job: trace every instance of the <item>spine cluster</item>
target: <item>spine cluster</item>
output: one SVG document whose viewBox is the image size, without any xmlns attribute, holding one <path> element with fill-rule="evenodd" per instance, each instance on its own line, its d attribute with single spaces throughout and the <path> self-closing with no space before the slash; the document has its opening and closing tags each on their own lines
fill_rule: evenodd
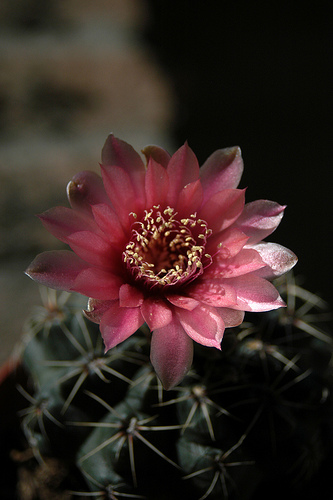
<svg viewBox="0 0 333 500">
<path fill-rule="evenodd" d="M 209 499 L 250 500 L 256 498 L 299 498 L 311 485 L 333 450 L 332 375 L 332 340 L 326 306 L 320 298 L 302 288 L 290 276 L 280 280 L 279 289 L 287 304 L 286 308 L 258 314 L 251 313 L 240 327 L 226 331 L 221 351 L 196 345 L 192 369 L 180 385 L 171 391 L 164 392 L 149 362 L 150 333 L 143 329 L 106 354 L 97 325 L 84 319 L 77 296 L 56 295 L 49 291 L 43 306 L 29 319 L 23 347 L 23 361 L 28 377 L 27 386 L 18 388 L 27 400 L 26 408 L 21 412 L 22 426 L 27 443 L 35 456 L 36 466 L 51 457 L 66 465 L 67 474 L 63 486 L 70 498 L 122 499 L 127 498 L 200 500 Z"/>
</svg>

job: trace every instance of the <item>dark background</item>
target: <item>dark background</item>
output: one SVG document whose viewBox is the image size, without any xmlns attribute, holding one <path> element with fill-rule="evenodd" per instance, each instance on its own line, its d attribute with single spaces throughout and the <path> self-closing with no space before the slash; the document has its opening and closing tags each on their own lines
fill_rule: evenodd
<svg viewBox="0 0 333 500">
<path fill-rule="evenodd" d="M 241 148 L 246 165 L 241 187 L 248 186 L 247 202 L 263 197 L 288 205 L 283 221 L 270 239 L 291 248 L 299 257 L 296 274 L 305 276 L 305 286 L 333 302 L 331 282 L 332 216 L 332 55 L 332 19 L 329 2 L 234 2 L 149 0 L 148 4 L 151 16 L 145 35 L 163 66 L 171 77 L 176 95 L 176 119 L 172 131 L 174 142 L 181 145 L 187 139 L 202 163 L 214 149 L 238 144 Z"/>
</svg>

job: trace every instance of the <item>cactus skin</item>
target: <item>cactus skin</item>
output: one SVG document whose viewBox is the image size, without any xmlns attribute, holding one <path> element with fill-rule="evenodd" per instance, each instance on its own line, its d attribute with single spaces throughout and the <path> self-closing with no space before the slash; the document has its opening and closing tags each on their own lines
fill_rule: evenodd
<svg viewBox="0 0 333 500">
<path fill-rule="evenodd" d="M 248 315 L 246 323 L 225 333 L 221 352 L 197 345 L 192 368 L 181 384 L 167 393 L 163 390 L 149 362 L 149 333 L 141 330 L 105 355 L 98 326 L 85 319 L 78 296 L 57 295 L 50 290 L 42 308 L 29 319 L 22 346 L 22 358 L 29 380 L 28 389 L 18 388 L 29 403 L 21 413 L 24 435 L 37 460 L 57 459 L 67 464 L 68 470 L 68 498 L 122 499 L 127 498 L 203 500 L 207 499 L 251 500 L 265 497 L 304 498 L 332 453 L 333 446 L 332 395 L 332 337 L 328 329 L 329 321 L 324 302 L 318 297 L 295 284 L 289 275 L 278 284 L 287 304 L 286 308 L 265 313 Z"/>
</svg>

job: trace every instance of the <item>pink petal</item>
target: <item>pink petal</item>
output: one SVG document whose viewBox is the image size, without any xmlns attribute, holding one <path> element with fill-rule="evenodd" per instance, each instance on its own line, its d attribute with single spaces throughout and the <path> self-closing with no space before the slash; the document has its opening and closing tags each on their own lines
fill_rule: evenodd
<svg viewBox="0 0 333 500">
<path fill-rule="evenodd" d="M 264 242 L 254 245 L 253 247 L 260 255 L 266 266 L 258 271 L 255 275 L 268 279 L 273 279 L 287 272 L 294 267 L 298 260 L 296 255 L 290 250 L 280 245 L 275 243 Z"/>
<path fill-rule="evenodd" d="M 166 297 L 169 302 L 177 307 L 181 308 L 182 309 L 186 309 L 191 311 L 201 303 L 197 300 L 190 297 L 185 296 L 181 295 L 168 295 Z"/>
<path fill-rule="evenodd" d="M 228 284 L 225 280 L 215 279 L 206 279 L 206 274 L 204 278 L 198 282 L 194 282 L 193 286 L 188 289 L 188 294 L 193 298 L 201 302 L 210 306 L 217 307 L 230 307 L 234 306 L 237 302 L 236 293 L 233 287 Z"/>
<path fill-rule="evenodd" d="M 98 324 L 100 323 L 102 317 L 107 311 L 110 307 L 112 303 L 112 301 L 108 300 L 100 300 L 92 298 L 89 298 L 87 306 L 87 309 L 83 311 L 86 317 L 91 321 Z"/>
<path fill-rule="evenodd" d="M 80 272 L 73 285 L 72 290 L 92 298 L 103 300 L 111 300 L 118 299 L 119 295 L 119 289 L 124 281 L 121 278 L 105 270 L 97 268 L 87 268 Z"/>
<path fill-rule="evenodd" d="M 241 151 L 239 147 L 232 147 L 215 151 L 206 161 L 202 166 L 200 170 L 200 176 L 204 192 L 204 201 L 206 201 L 217 192 L 226 189 L 233 189 L 238 187 L 243 171 L 243 161 L 241 155 Z"/>
<path fill-rule="evenodd" d="M 177 309 L 176 312 L 178 318 L 185 331 L 192 339 L 200 344 L 210 347 L 214 347 L 221 349 L 220 345 L 223 335 L 225 327 L 222 319 L 213 307 L 203 305 L 199 305 L 192 311 L 188 311 L 184 309 Z"/>
<path fill-rule="evenodd" d="M 226 328 L 238 326 L 239 325 L 243 322 L 245 313 L 244 312 L 244 311 L 227 308 L 217 308 L 216 310 L 223 320 Z"/>
<path fill-rule="evenodd" d="M 111 133 L 107 139 L 102 150 L 102 164 L 106 167 L 121 167 L 129 175 L 136 196 L 144 205 L 144 189 L 145 167 L 140 155 L 126 142 L 114 137 Z"/>
<path fill-rule="evenodd" d="M 119 292 L 119 303 L 120 307 L 136 307 L 140 306 L 143 302 L 144 298 L 142 292 L 133 286 L 132 286 L 128 284 L 123 284 L 120 289 Z"/>
<path fill-rule="evenodd" d="M 167 168 L 168 175 L 171 181 L 169 187 L 168 197 L 167 199 L 170 206 L 174 208 L 177 204 L 181 190 L 188 184 L 199 179 L 199 165 L 196 157 L 192 150 L 189 147 L 187 143 L 176 151 L 176 152 L 171 158 Z"/>
<path fill-rule="evenodd" d="M 68 238 L 71 234 L 80 231 L 87 230 L 99 232 L 99 230 L 93 220 L 83 213 L 66 207 L 59 206 L 48 210 L 38 216 L 47 230 L 61 241 L 68 243 Z"/>
<path fill-rule="evenodd" d="M 161 165 L 166 169 L 169 162 L 171 157 L 169 153 L 167 151 L 160 147 L 153 145 L 147 145 L 142 151 L 146 158 L 148 164 L 150 159 L 152 159 L 157 163 Z"/>
<path fill-rule="evenodd" d="M 150 330 L 153 331 L 168 325 L 172 320 L 172 310 L 164 300 L 158 299 L 152 297 L 145 300 L 141 306 L 141 311 L 142 315 Z"/>
<path fill-rule="evenodd" d="M 77 277 L 88 265 L 76 255 L 74 253 L 67 250 L 60 250 L 58 251 L 50 251 L 39 254 L 29 266 L 25 272 L 29 277 L 43 285 L 56 289 L 70 291 L 72 291 L 74 283 Z"/>
<path fill-rule="evenodd" d="M 237 297 L 237 305 L 232 308 L 246 311 L 261 312 L 275 309 L 286 305 L 281 298 L 276 288 L 269 282 L 262 278 L 257 276 L 253 273 L 228 279 L 228 283 L 236 289 Z"/>
<path fill-rule="evenodd" d="M 117 138 L 113 134 L 109 134 L 102 149 L 101 159 L 104 166 L 116 166 L 121 167 L 126 170 L 133 179 L 137 181 L 142 181 L 145 174 L 145 166 L 139 154 L 135 151 L 133 147 L 126 142 Z"/>
<path fill-rule="evenodd" d="M 70 235 L 67 239 L 69 244 L 76 254 L 84 260 L 99 267 L 104 267 L 107 269 L 117 271 L 121 268 L 121 254 L 112 247 L 110 243 L 107 242 L 96 234 L 89 231 L 81 231 Z"/>
<path fill-rule="evenodd" d="M 120 307 L 119 305 L 119 301 L 113 301 L 108 309 L 102 317 L 100 323 L 100 328 L 105 345 L 105 350 L 107 351 L 125 340 L 139 329 L 144 322 L 139 307 L 130 308 Z"/>
<path fill-rule="evenodd" d="M 124 229 L 128 228 L 130 224 L 130 212 L 139 213 L 142 209 L 144 200 L 144 196 L 138 197 L 132 185 L 130 177 L 126 171 L 120 167 L 114 166 L 108 166 L 106 167 L 102 165 L 101 167 L 104 184 L 107 193 L 112 203 L 114 209 L 117 214 Z"/>
<path fill-rule="evenodd" d="M 215 258 L 218 254 L 220 259 L 225 259 L 236 256 L 247 242 L 249 238 L 243 232 L 238 229 L 234 227 L 230 227 L 225 230 L 218 233 L 214 234 L 208 239 L 206 247 L 207 252 Z"/>
<path fill-rule="evenodd" d="M 154 159 L 150 158 L 147 169 L 145 181 L 146 201 L 148 209 L 156 205 L 160 205 L 163 209 L 166 205 L 166 199 L 168 191 L 169 182 L 169 178 L 167 172 L 164 167 L 157 163 Z"/>
<path fill-rule="evenodd" d="M 179 323 L 175 320 L 167 326 L 159 328 L 153 332 L 151 343 L 151 355 L 150 353 L 151 362 L 157 374 L 163 385 L 165 390 L 170 390 L 182 380 L 189 370 L 191 366 L 193 358 L 193 343 Z"/>
<path fill-rule="evenodd" d="M 102 203 L 110 204 L 110 202 L 105 191 L 102 179 L 99 175 L 91 171 L 83 171 L 74 176 L 67 186 L 67 196 L 72 208 L 85 212 L 91 216 L 91 205 Z"/>
<path fill-rule="evenodd" d="M 196 181 L 194 181 L 186 185 L 181 191 L 179 195 L 179 200 L 176 206 L 176 209 L 180 217 L 186 217 L 197 212 L 199 209 L 202 203 L 203 192 L 200 180 L 199 179 Z"/>
<path fill-rule="evenodd" d="M 215 277 L 228 278 L 239 276 L 265 267 L 265 263 L 260 256 L 260 255 L 256 250 L 245 248 L 240 251 L 237 255 L 231 258 L 223 258 L 223 253 L 217 254 L 212 265 L 207 270 L 205 273 L 205 279 L 211 276 Z"/>
<path fill-rule="evenodd" d="M 201 209 L 199 213 L 200 217 L 208 223 L 208 227 L 214 232 L 218 232 L 227 228 L 239 217 L 243 210 L 245 199 L 245 190 L 231 189 L 226 189 L 217 193 L 210 198 Z"/>
<path fill-rule="evenodd" d="M 248 245 L 259 242 L 273 232 L 279 224 L 283 216 L 285 206 L 282 206 L 275 202 L 266 200 L 259 200 L 252 202 L 245 205 L 243 212 L 238 219 L 235 226 L 246 234 L 249 238 Z"/>
<path fill-rule="evenodd" d="M 105 204 L 96 204 L 91 207 L 92 211 L 95 221 L 101 230 L 109 240 L 111 242 L 120 246 L 126 241 L 126 237 L 117 215 L 114 211 L 109 205 Z"/>
</svg>

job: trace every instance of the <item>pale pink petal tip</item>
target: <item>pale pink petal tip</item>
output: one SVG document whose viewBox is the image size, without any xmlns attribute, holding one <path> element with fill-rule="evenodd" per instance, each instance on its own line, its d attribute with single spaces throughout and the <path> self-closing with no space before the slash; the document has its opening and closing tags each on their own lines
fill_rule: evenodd
<svg viewBox="0 0 333 500">
<path fill-rule="evenodd" d="M 83 171 L 74 176 L 67 186 L 67 196 L 72 208 L 85 211 L 90 213 L 92 205 L 100 203 L 109 203 L 103 184 L 102 178 L 94 172 L 90 171 Z"/>
<path fill-rule="evenodd" d="M 169 162 L 171 157 L 169 153 L 167 151 L 160 147 L 153 145 L 149 145 L 142 149 L 142 153 L 146 156 L 147 164 L 151 158 L 156 162 L 163 166 L 165 168 L 166 168 Z"/>
<path fill-rule="evenodd" d="M 171 158 L 168 164 L 167 169 L 170 181 L 168 193 L 168 202 L 170 206 L 175 207 L 179 199 L 180 192 L 186 185 L 199 179 L 199 166 L 198 161 L 194 153 L 186 142 L 182 147 L 177 150 Z"/>
<path fill-rule="evenodd" d="M 210 347 L 214 347 L 220 350 L 225 327 L 224 321 L 218 313 L 215 307 L 212 307 L 204 305 L 198 305 L 192 312 L 184 309 L 180 309 L 177 311 L 177 315 L 180 322 L 185 331 L 195 342 Z"/>
<path fill-rule="evenodd" d="M 126 142 L 117 138 L 111 133 L 106 140 L 102 150 L 102 156 L 101 154 L 102 164 L 105 165 L 116 166 L 124 168 L 126 170 L 130 167 L 131 169 L 138 170 L 144 170 L 144 166 L 140 156 L 134 149 L 133 147 Z"/>
<path fill-rule="evenodd" d="M 284 214 L 284 211 L 286 207 L 269 200 L 257 200 L 246 204 L 242 213 L 236 222 L 236 226 L 249 237 L 248 244 L 255 244 L 267 237 L 278 227 Z"/>
<path fill-rule="evenodd" d="M 98 324 L 100 323 L 102 317 L 110 307 L 111 303 L 111 301 L 103 300 L 101 300 L 90 298 L 87 305 L 87 309 L 83 311 L 84 315 L 91 321 Z"/>
<path fill-rule="evenodd" d="M 30 278 L 45 286 L 55 289 L 70 291 L 73 290 L 74 283 L 79 273 L 87 267 L 87 264 L 72 252 L 65 250 L 61 250 L 57 251 L 49 251 L 39 254 L 28 267 L 25 272 Z"/>
<path fill-rule="evenodd" d="M 100 322 L 100 328 L 105 345 L 105 351 L 107 351 L 125 340 L 139 329 L 144 322 L 139 307 L 119 307 L 119 301 L 115 300 L 110 303 L 110 307 L 108 309 L 103 315 Z"/>
<path fill-rule="evenodd" d="M 286 273 L 292 269 L 296 264 L 298 260 L 297 256 L 290 250 L 276 243 L 263 242 L 253 246 L 253 247 L 259 254 L 266 266 L 262 269 L 256 271 L 256 274 L 267 279 L 273 279 Z"/>
<path fill-rule="evenodd" d="M 205 194 L 205 200 L 207 200 L 214 194 L 224 189 L 237 188 L 243 172 L 243 162 L 240 148 L 236 146 L 215 151 L 206 161 L 202 166 L 200 175 Z"/>
<path fill-rule="evenodd" d="M 193 358 L 193 343 L 176 320 L 167 326 L 156 330 L 152 335 L 151 348 L 151 355 L 150 353 L 151 362 L 158 376 L 162 383 L 165 390 L 170 390 L 181 382 L 189 370 L 191 366 Z"/>
</svg>

